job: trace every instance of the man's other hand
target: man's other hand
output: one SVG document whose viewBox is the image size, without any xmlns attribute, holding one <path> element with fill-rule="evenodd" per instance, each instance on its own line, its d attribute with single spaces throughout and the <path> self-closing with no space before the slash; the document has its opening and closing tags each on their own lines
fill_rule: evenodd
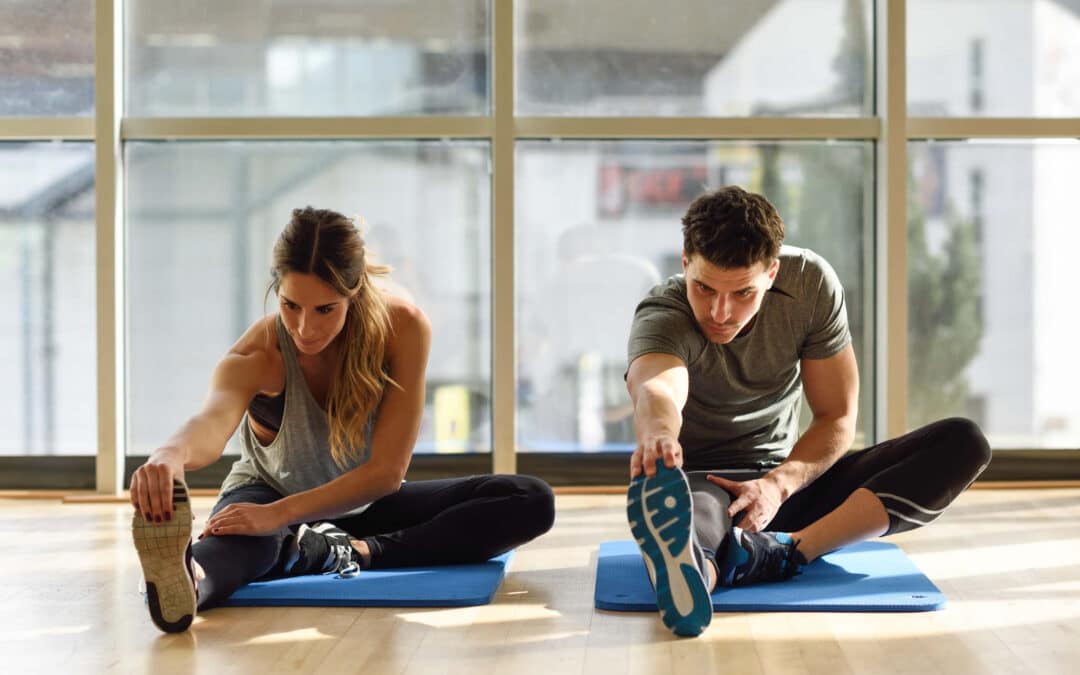
<svg viewBox="0 0 1080 675">
<path fill-rule="evenodd" d="M 723 488 L 733 496 L 727 513 L 732 519 L 733 524 L 749 532 L 763 531 L 774 518 L 783 501 L 781 488 L 769 476 L 749 481 L 734 481 L 714 475 L 708 475 L 707 479 Z M 741 511 L 741 518 L 736 518 Z"/>
</svg>

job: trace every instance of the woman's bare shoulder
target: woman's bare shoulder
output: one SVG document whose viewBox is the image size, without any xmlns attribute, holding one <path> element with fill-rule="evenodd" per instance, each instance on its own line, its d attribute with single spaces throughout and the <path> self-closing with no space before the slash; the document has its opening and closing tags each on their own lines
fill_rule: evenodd
<svg viewBox="0 0 1080 675">
<path fill-rule="evenodd" d="M 232 346 L 229 350 L 229 354 L 244 355 L 252 355 L 263 354 L 267 355 L 280 354 L 278 345 L 277 326 L 277 314 L 272 314 L 261 318 L 254 322 Z"/>
<path fill-rule="evenodd" d="M 222 361 L 229 361 L 249 372 L 257 382 L 257 389 L 262 392 L 276 392 L 282 388 L 284 380 L 284 367 L 278 343 L 277 326 L 278 314 L 272 314 L 256 320 L 232 346 Z"/>
<path fill-rule="evenodd" d="M 391 340 L 396 343 L 399 338 L 412 339 L 419 337 L 425 339 L 430 337 L 431 331 L 431 325 L 425 313 L 419 307 L 405 299 L 394 296 L 387 296 L 387 302 L 391 331 Z"/>
<path fill-rule="evenodd" d="M 408 301 L 400 298 L 388 298 L 388 306 L 391 328 L 386 354 L 392 377 L 397 379 L 415 369 L 418 377 L 422 379 L 431 345 L 432 327 L 426 315 L 420 308 Z"/>
</svg>

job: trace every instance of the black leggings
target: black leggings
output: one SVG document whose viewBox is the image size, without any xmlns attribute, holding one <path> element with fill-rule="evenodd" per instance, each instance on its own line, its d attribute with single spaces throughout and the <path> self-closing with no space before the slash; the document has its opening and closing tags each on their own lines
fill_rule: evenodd
<svg viewBox="0 0 1080 675">
<path fill-rule="evenodd" d="M 885 506 L 890 521 L 886 535 L 921 527 L 936 519 L 954 499 L 978 477 L 991 461 L 990 446 L 976 424 L 967 419 L 951 418 L 936 422 L 894 439 L 845 456 L 813 482 L 784 501 L 767 530 L 793 532 L 804 528 L 840 506 L 856 489 L 865 488 L 874 493 Z M 720 549 L 733 523 L 726 513 L 732 498 L 723 488 L 705 479 L 710 473 L 735 480 L 747 480 L 762 476 L 765 471 L 695 471 L 687 473 L 693 497 L 695 530 L 700 544 L 712 555 Z"/>
<path fill-rule="evenodd" d="M 371 551 L 371 568 L 381 568 L 482 562 L 546 533 L 554 522 L 554 498 L 550 486 L 536 478 L 519 475 L 486 475 L 452 479 L 406 482 L 394 493 L 375 501 L 361 514 L 331 520 L 354 538 L 366 541 Z M 207 576 L 198 582 L 199 610 L 218 606 L 240 587 L 252 581 L 280 577 L 286 545 L 298 527 L 292 526 L 264 536 L 208 536 L 193 545 L 193 555 Z M 213 510 L 214 514 L 230 504 L 243 502 L 265 504 L 279 500 L 283 496 L 262 483 L 238 487 L 222 495 Z"/>
</svg>

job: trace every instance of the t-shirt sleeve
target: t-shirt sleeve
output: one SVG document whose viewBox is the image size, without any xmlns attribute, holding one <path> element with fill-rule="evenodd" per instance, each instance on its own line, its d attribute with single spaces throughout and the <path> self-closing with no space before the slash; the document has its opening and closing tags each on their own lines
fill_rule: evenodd
<svg viewBox="0 0 1080 675">
<path fill-rule="evenodd" d="M 812 308 L 807 324 L 807 333 L 799 351 L 799 359 L 824 359 L 835 355 L 845 348 L 851 342 L 851 338 L 846 308 L 844 290 L 834 270 L 824 259 L 818 257 L 807 267 L 818 270 L 818 274 L 806 274 L 807 305 Z"/>
<path fill-rule="evenodd" d="M 676 306 L 668 299 L 657 297 L 648 297 L 639 304 L 635 312 L 628 342 L 628 353 L 627 368 L 637 357 L 650 353 L 662 353 L 674 355 L 682 360 L 684 364 L 690 365 L 700 350 L 698 335 L 691 315 L 685 310 Z"/>
</svg>

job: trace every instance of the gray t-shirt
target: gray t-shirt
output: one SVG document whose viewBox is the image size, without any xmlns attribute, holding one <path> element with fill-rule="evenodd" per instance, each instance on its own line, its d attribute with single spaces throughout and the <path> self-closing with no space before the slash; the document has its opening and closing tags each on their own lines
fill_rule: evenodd
<svg viewBox="0 0 1080 675">
<path fill-rule="evenodd" d="M 688 366 L 689 391 L 679 438 L 687 471 L 727 468 L 760 468 L 774 465 L 786 458 L 797 439 L 802 395 L 800 359 L 824 359 L 840 353 L 851 341 L 842 285 L 825 259 L 807 249 L 782 246 L 778 273 L 749 331 L 724 345 L 709 342 L 694 319 L 683 274 L 677 275 L 654 287 L 635 311 L 628 346 L 628 364 L 646 353 L 664 353 L 676 356 Z"/>
</svg>

